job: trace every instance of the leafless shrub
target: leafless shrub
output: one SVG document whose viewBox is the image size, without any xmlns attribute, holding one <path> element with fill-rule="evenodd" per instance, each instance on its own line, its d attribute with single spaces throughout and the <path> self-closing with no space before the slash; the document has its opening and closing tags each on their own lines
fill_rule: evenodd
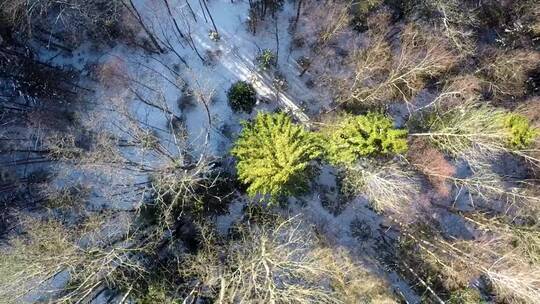
<svg viewBox="0 0 540 304">
<path fill-rule="evenodd" d="M 540 97 L 532 97 L 519 105 L 514 111 L 523 115 L 528 118 L 533 126 L 540 129 Z M 533 142 L 531 146 L 528 150 L 524 152 L 527 156 L 534 160 L 535 159 L 540 159 L 540 138 Z M 536 175 L 540 174 L 540 168 L 533 163 L 529 163 L 531 172 Z"/>
<path fill-rule="evenodd" d="M 454 65 L 459 59 L 459 57 L 448 44 L 446 40 L 441 38 L 436 31 L 425 28 L 420 28 L 414 25 L 409 25 L 404 28 L 400 39 L 401 41 L 400 52 L 393 65 L 394 73 L 390 72 L 389 83 L 393 84 L 400 92 L 404 97 L 411 96 L 419 90 L 425 77 L 434 77 L 438 76 Z"/>
<path fill-rule="evenodd" d="M 530 120 L 532 124 L 536 126 L 540 126 L 540 97 L 536 96 L 534 96 L 529 99 L 523 102 L 523 104 L 518 107 L 516 111 L 526 116 Z"/>
<path fill-rule="evenodd" d="M 212 297 L 218 302 L 311 303 L 356 303 L 370 300 L 379 303 L 392 303 L 396 302 L 386 293 L 384 284 L 352 261 L 344 250 L 325 248 L 317 243 L 312 232 L 296 220 L 281 221 L 268 226 L 258 226 L 238 227 L 238 238 L 222 245 L 216 244 L 217 237 L 205 234 L 203 248 L 197 255 L 187 257 L 186 261 L 179 266 L 179 271 L 183 276 L 196 279 L 195 284 L 201 284 L 200 290 L 207 290 L 206 295 Z"/>
<path fill-rule="evenodd" d="M 481 235 L 486 236 L 496 233 L 503 244 L 500 249 L 509 250 L 505 244 L 513 244 L 512 249 L 514 253 L 518 253 L 527 261 L 525 263 L 540 264 L 540 230 L 537 229 L 540 223 L 536 222 L 519 224 L 515 221 L 509 220 L 505 218 L 476 212 L 464 214 L 463 218 L 477 229 Z"/>
<path fill-rule="evenodd" d="M 540 282 L 540 269 L 537 262 L 533 262 L 528 258 L 531 244 L 538 251 L 538 233 L 527 228 L 523 229 L 516 226 L 503 225 L 499 222 L 491 220 L 481 214 L 464 214 L 465 219 L 478 230 L 476 240 L 447 240 L 432 229 L 424 226 L 404 230 L 404 241 L 402 245 L 401 257 L 404 263 L 410 266 L 408 270 L 419 276 L 436 278 L 427 287 L 436 290 L 440 288 L 438 284 L 445 290 L 450 292 L 468 287 L 471 282 L 481 277 L 488 280 L 499 300 L 510 303 L 536 303 L 540 296 L 538 289 Z M 515 231 L 525 231 L 529 233 L 527 241 Z"/>
<path fill-rule="evenodd" d="M 534 3 L 530 10 L 526 11 L 532 13 L 530 25 L 530 28 L 534 36 L 536 37 L 540 36 L 540 14 L 538 13 L 540 10 L 540 6 L 537 2 L 535 5 Z"/>
<path fill-rule="evenodd" d="M 487 218 L 478 214 L 465 215 L 468 221 L 481 231 L 477 239 L 469 241 L 447 241 L 439 237 L 432 237 L 428 238 L 424 235 L 418 237 L 409 234 L 410 238 L 415 238 L 421 251 L 425 253 L 433 263 L 438 264 L 444 276 L 456 276 L 461 278 L 462 284 L 466 284 L 473 278 L 483 274 L 492 284 L 499 299 L 512 303 L 536 303 L 540 298 L 539 288 L 540 284 L 540 267 L 537 261 L 529 259 L 532 245 L 533 257 L 538 255 L 539 236 L 538 231 L 505 224 L 497 220 Z"/>
<path fill-rule="evenodd" d="M 498 299 L 512 303 L 534 303 L 540 300 L 540 294 L 539 290 L 540 284 L 540 234 L 537 224 L 529 227 L 509 224 L 503 219 L 484 216 L 477 214 L 467 214 L 464 218 L 474 225 L 477 229 L 481 229 L 480 244 L 473 245 L 470 249 L 476 256 L 489 261 L 486 275 L 494 286 Z"/>
<path fill-rule="evenodd" d="M 482 17 L 481 21 L 487 26 L 493 28 L 497 28 L 500 34 L 497 40 L 498 43 L 508 49 L 521 48 L 529 48 L 534 47 L 537 42 L 539 31 L 540 14 L 538 12 L 540 7 L 537 1 L 531 0 L 525 0 L 521 1 L 491 1 L 484 3 L 480 8 L 477 14 Z"/>
<path fill-rule="evenodd" d="M 192 166 L 187 166 L 183 169 L 172 167 L 160 169 L 153 177 L 151 184 L 151 190 L 154 196 L 153 201 L 148 205 L 155 205 L 158 210 L 159 221 L 162 230 L 171 230 L 178 217 L 185 212 L 202 210 L 206 203 L 200 194 L 201 190 L 213 186 L 213 184 L 219 176 L 214 177 L 210 176 L 211 166 L 208 161 L 202 161 Z"/>
<path fill-rule="evenodd" d="M 428 78 L 433 78 L 439 76 L 455 64 L 460 59 L 446 39 L 433 30 L 409 24 L 401 32 L 399 49 L 393 50 L 386 39 L 384 30 L 374 30 L 374 34 L 370 38 L 370 43 L 366 48 L 353 51 L 349 61 L 354 70 L 353 76 L 346 79 L 335 79 L 334 81 L 338 86 L 340 100 L 346 104 L 364 106 L 382 105 L 394 99 L 401 99 L 408 103 L 424 86 Z"/>
<path fill-rule="evenodd" d="M 498 263 L 496 269 L 491 269 L 485 273 L 495 287 L 498 298 L 511 303 L 537 303 L 540 299 L 540 293 L 537 291 L 540 290 L 540 267 L 536 266 L 532 266 L 522 265 L 514 263 L 516 257 L 511 256 L 507 256 Z"/>
<path fill-rule="evenodd" d="M 367 196 L 375 210 L 387 212 L 393 214 L 402 214 L 406 213 L 411 204 L 419 193 L 419 187 L 416 178 L 412 172 L 407 171 L 396 163 L 383 163 L 376 161 L 365 160 L 353 167 L 349 168 L 344 172 L 343 187 L 343 192 L 351 194 L 363 194 Z"/>
<path fill-rule="evenodd" d="M 48 43 L 69 49 L 78 45 L 90 37 L 99 41 L 109 42 L 117 38 L 124 38 L 133 39 L 140 28 L 131 18 L 120 0 L 105 1 L 101 0 L 83 1 L 70 1 L 40 0 L 36 1 L 24 0 L 16 0 L 12 1 L 4 1 L 0 6 L 0 12 L 16 30 L 32 36 L 39 36 L 43 34 L 51 34 L 48 29 L 54 29 L 55 34 L 50 36 Z M 58 39 L 57 44 L 50 41 Z"/>
<path fill-rule="evenodd" d="M 476 21 L 474 14 L 470 14 L 470 11 L 465 11 L 462 5 L 463 3 L 459 1 L 438 1 L 438 8 L 443 16 L 444 34 L 450 39 L 457 49 L 467 54 L 472 54 L 476 48 L 476 42 L 474 38 L 475 32 L 470 28 L 475 25 Z"/>
<path fill-rule="evenodd" d="M 45 144 L 48 149 L 48 153 L 51 158 L 55 160 L 71 160 L 79 158 L 83 150 L 76 146 L 76 140 L 74 135 L 62 135 L 56 134 L 46 137 Z"/>
<path fill-rule="evenodd" d="M 522 97 L 526 92 L 526 81 L 528 76 L 528 72 L 534 69 L 540 60 L 540 53 L 535 51 L 520 49 L 506 52 L 495 50 L 488 50 L 483 54 L 482 71 L 488 83 L 491 92 L 498 101 L 509 97 Z"/>
<path fill-rule="evenodd" d="M 118 146 L 118 142 L 117 138 L 113 135 L 107 132 L 101 132 L 94 135 L 92 144 L 90 149 L 84 156 L 80 158 L 80 162 L 82 166 L 88 166 L 92 167 L 101 165 L 122 164 L 125 159 L 122 155 L 120 151 Z"/>
<path fill-rule="evenodd" d="M 362 23 L 371 12 L 379 7 L 383 4 L 383 0 L 369 0 L 367 1 L 351 3 L 351 13 L 356 22 L 358 22 Z"/>
<path fill-rule="evenodd" d="M 59 209 L 77 208 L 82 206 L 84 202 L 87 198 L 90 193 L 90 188 L 84 185 L 80 184 L 75 184 L 77 185 L 62 187 L 58 187 L 44 186 L 41 192 L 43 196 L 46 197 L 46 204 L 45 204 L 48 208 Z"/>
<path fill-rule="evenodd" d="M 312 45 L 316 48 L 315 52 L 319 52 L 328 46 L 338 37 L 349 31 L 349 27 L 351 17 L 349 13 L 350 5 L 344 2 L 329 0 L 322 3 L 315 1 L 306 1 L 302 5 L 302 18 L 300 18 L 299 27 L 301 29 L 295 32 L 297 42 L 301 40 L 302 45 L 307 44 Z"/>
<path fill-rule="evenodd" d="M 112 287 L 130 286 L 135 281 L 145 272 L 137 255 L 142 253 L 142 248 L 136 247 L 142 243 L 129 240 L 124 231 L 120 238 L 122 242 L 111 246 L 115 241 L 100 235 L 101 242 L 94 243 L 95 238 L 90 236 L 96 232 L 89 229 L 97 226 L 101 229 L 105 229 L 109 226 L 101 218 L 93 224 L 68 228 L 53 220 L 44 221 L 25 218 L 22 227 L 27 235 L 11 237 L 7 250 L 0 257 L 0 297 L 3 303 L 19 303 L 25 296 L 48 294 L 49 299 L 57 303 L 70 303 L 74 301 L 89 301 L 105 288 Z M 51 287 L 50 282 L 60 276 L 67 280 L 68 284 L 58 290 Z M 129 277 L 124 275 L 130 273 Z"/>
<path fill-rule="evenodd" d="M 482 89 L 482 81 L 473 75 L 461 75 L 448 79 L 445 83 L 440 94 L 436 99 L 435 104 L 442 108 L 449 109 L 478 99 Z"/>
<path fill-rule="evenodd" d="M 408 11 L 413 14 L 412 18 L 419 17 L 434 25 L 441 25 L 443 34 L 453 43 L 456 48 L 462 52 L 469 54 L 473 53 L 476 47 L 474 38 L 476 29 L 479 23 L 477 10 L 475 6 L 470 3 L 457 0 L 424 0 L 420 1 L 409 1 Z M 413 15 L 418 13 L 419 16 Z"/>
<path fill-rule="evenodd" d="M 440 294 L 446 291 L 452 291 L 462 289 L 468 286 L 470 281 L 479 276 L 480 272 L 477 269 L 468 267 L 468 264 L 464 262 L 449 252 L 436 247 L 435 243 L 431 242 L 436 236 L 424 227 L 418 227 L 411 231 L 405 232 L 398 253 L 400 261 L 410 269 L 404 269 L 405 274 L 413 274 L 412 279 L 421 280 L 423 287 L 431 291 L 430 294 L 440 301 L 439 303 L 443 302 L 440 298 Z"/>
<path fill-rule="evenodd" d="M 334 38 L 338 34 L 346 28 L 350 24 L 349 5 L 342 5 L 338 2 L 331 1 L 325 5 L 316 4 L 320 8 L 318 11 L 319 15 L 313 16 L 313 17 L 317 18 L 319 26 L 318 33 L 318 43 L 324 46 Z M 317 17 L 323 18 L 319 20 Z"/>
<path fill-rule="evenodd" d="M 0 299 L 5 303 L 16 303 L 25 295 L 62 272 L 71 265 L 80 263 L 83 258 L 79 253 L 76 246 L 74 246 L 64 228 L 58 223 L 53 221 L 40 223 L 34 220 L 26 223 L 28 237 L 27 239 L 20 237 L 11 240 L 11 245 L 7 252 L 0 255 Z"/>
<path fill-rule="evenodd" d="M 473 75 L 459 75 L 448 79 L 443 82 L 440 93 L 426 104 L 418 104 L 414 110 L 414 111 L 420 118 L 425 119 L 425 115 L 430 115 L 434 110 L 442 112 L 446 111 L 450 111 L 455 108 L 463 106 L 467 104 L 478 103 L 481 98 L 482 86 L 482 81 Z M 413 116 L 411 122 L 413 122 L 419 118 Z"/>
</svg>

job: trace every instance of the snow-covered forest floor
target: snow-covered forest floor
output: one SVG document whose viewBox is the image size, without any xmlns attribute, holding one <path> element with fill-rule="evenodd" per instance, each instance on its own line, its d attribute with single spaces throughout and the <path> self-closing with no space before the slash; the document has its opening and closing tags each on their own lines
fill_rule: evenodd
<svg viewBox="0 0 540 304">
<path fill-rule="evenodd" d="M 100 44 L 88 39 L 71 50 L 58 34 L 65 30 L 61 13 L 50 18 L 47 39 L 28 39 L 35 60 L 50 71 L 70 71 L 70 89 L 42 99 L 62 101 L 58 104 L 41 103 L 40 96 L 25 97 L 20 88 L 13 99 L 1 95 L 0 126 L 0 157 L 0 194 L 6 210 L 0 230 L 7 240 L 21 234 L 45 242 L 43 254 L 60 246 L 61 258 L 33 255 L 34 259 L 47 261 L 46 265 L 27 262 L 31 266 L 0 271 L 21 274 L 19 281 L 1 283 L 13 303 L 61 302 L 90 303 L 202 303 L 240 298 L 242 274 L 253 273 L 251 296 L 263 294 L 255 281 L 262 278 L 269 290 L 287 290 L 291 286 L 314 284 L 301 271 L 312 273 L 317 287 L 331 296 L 313 294 L 311 303 L 447 303 L 471 303 L 464 295 L 474 288 L 490 303 L 513 303 L 514 297 L 534 303 L 540 296 L 536 261 L 529 276 L 520 275 L 515 287 L 498 270 L 518 249 L 507 251 L 500 258 L 491 246 L 508 249 L 507 243 L 527 244 L 527 252 L 538 252 L 539 243 L 489 236 L 514 230 L 477 219 L 477 214 L 499 215 L 523 226 L 537 222 L 536 213 L 540 198 L 534 172 L 539 165 L 536 148 L 511 150 L 496 141 L 504 137 L 490 126 L 463 136 L 460 122 L 481 120 L 462 128 L 483 128 L 483 118 L 466 116 L 485 96 L 478 93 L 487 86 L 500 111 L 484 112 L 498 117 L 514 111 L 531 118 L 532 124 L 540 124 L 538 117 L 525 111 L 538 107 L 538 101 L 526 94 L 511 99 L 529 102 L 523 108 L 496 99 L 499 82 L 477 83 L 466 77 L 487 77 L 483 67 L 473 71 L 469 66 L 487 64 L 459 39 L 470 34 L 453 30 L 454 23 L 444 15 L 444 27 L 419 31 L 387 8 L 370 11 L 373 18 L 354 28 L 348 14 L 359 5 L 311 1 L 286 1 L 254 20 L 252 0 L 120 0 L 129 17 L 122 21 L 126 31 L 135 29 L 132 38 Z M 247 123 L 257 119 L 259 113 L 285 112 L 302 129 L 318 132 L 342 119 L 372 111 L 387 113 L 393 128 L 405 129 L 411 151 L 367 160 L 362 159 L 349 168 L 311 159 L 307 192 L 283 198 L 277 203 L 248 195 L 245 182 L 237 181 L 239 159 L 231 153 Z M 450 113 L 454 107 L 461 116 L 443 130 L 471 142 L 445 146 L 447 133 L 432 131 L 431 109 L 440 106 Z M 252 111 L 234 111 L 228 92 L 238 80 L 252 84 L 258 99 Z M 338 299 L 334 291 L 343 288 L 327 277 L 345 275 L 340 284 L 354 286 L 365 279 L 367 290 L 384 287 L 391 296 L 375 295 Z M 365 180 L 351 193 L 343 190 L 348 175 L 360 172 Z M 259 240 L 262 245 L 261 262 L 255 260 L 231 267 L 229 278 L 224 265 L 252 258 Z M 484 258 L 494 267 L 459 268 Z M 40 231 L 28 230 L 36 217 L 48 224 Z M 479 254 L 467 246 L 474 240 L 489 248 Z M 480 43 L 491 44 L 493 34 L 481 30 Z M 34 252 L 33 242 L 18 242 L 23 252 Z M 270 65 L 260 64 L 265 51 L 275 55 Z M 9 111 L 20 112 L 39 104 L 39 111 L 10 116 Z M 77 227 L 75 237 L 69 233 L 57 238 L 54 232 L 71 230 L 65 227 Z M 12 179 L 29 185 L 26 192 L 8 182 Z M 276 244 L 277 252 L 265 253 L 265 242 Z M 273 303 L 289 303 L 276 295 L 268 291 Z M 161 282 L 155 269 L 171 271 Z M 442 153 L 424 143 L 423 139 L 435 141 Z M 292 291 L 290 303 L 305 303 L 293 297 L 302 292 Z M 330 248 L 332 263 L 319 247 Z M 270 222 L 278 227 L 268 233 L 264 224 Z M 531 224 L 533 238 L 539 240 L 535 224 Z M 184 299 L 168 299 L 171 290 Z M 10 250 L 10 242 L 1 243 L 0 250 Z M 298 273 L 286 267 L 290 258 Z M 66 225 L 61 227 L 48 220 L 54 218 Z M 8 92 L 12 87 L 5 82 L 0 88 Z M 3 265 L 13 264 L 6 253 Z M 8 205 L 23 200 L 22 208 Z M 463 298 L 448 291 L 464 291 Z M 418 127 L 425 119 L 431 125 Z"/>
<path fill-rule="evenodd" d="M 103 54 L 83 48 L 75 52 L 77 56 L 57 56 L 51 61 L 55 64 L 70 65 L 81 68 L 88 64 L 114 65 L 115 72 L 129 75 L 135 84 L 117 83 L 109 84 L 107 79 L 96 86 L 94 115 L 99 118 L 89 120 L 99 129 L 106 127 L 113 133 L 125 137 L 125 117 L 113 113 L 120 107 L 125 107 L 129 117 L 158 136 L 164 148 L 176 155 L 176 140 L 169 130 L 170 117 L 174 115 L 184 120 L 187 136 L 186 144 L 193 149 L 194 157 L 204 156 L 227 157 L 231 145 L 240 129 L 240 121 L 252 117 L 258 111 L 273 111 L 278 109 L 290 113 L 301 123 L 309 125 L 309 113 L 319 113 L 330 107 L 330 96 L 308 88 L 305 83 L 309 78 L 309 73 L 299 76 L 302 71 L 296 60 L 306 54 L 306 50 L 291 47 L 291 23 L 296 13 L 295 5 L 287 2 L 273 21 L 270 17 L 259 26 L 255 34 L 250 32 L 248 26 L 249 4 L 243 1 L 233 2 L 222 0 L 209 2 L 208 7 L 219 34 L 219 40 L 215 41 L 210 38 L 213 27 L 210 17 L 196 1 L 188 1 L 195 14 L 194 18 L 185 1 L 171 2 L 172 18 L 161 1 L 138 1 L 134 3 L 142 14 L 147 26 L 163 40 L 170 42 L 173 51 L 158 55 L 136 51 L 121 45 Z M 418 302 L 419 298 L 394 271 L 388 272 L 380 260 L 381 240 L 381 221 L 378 215 L 368 208 L 366 199 L 358 199 L 346 204 L 345 209 L 334 213 L 321 205 L 323 196 L 330 204 L 339 205 L 335 177 L 326 167 L 310 193 L 291 206 L 288 216 L 300 216 L 306 225 L 313 225 L 335 246 L 348 248 L 360 262 L 370 266 L 373 272 L 387 278 L 399 294 L 412 303 Z M 108 198 L 89 203 L 108 208 L 136 208 L 142 197 L 134 195 L 132 206 L 126 205 L 129 201 L 124 194 L 119 205 L 109 206 L 111 201 L 107 195 L 110 188 L 131 190 L 139 181 L 150 176 L 132 176 L 127 172 L 121 175 L 115 172 L 97 190 L 98 196 Z M 229 87 L 239 79 L 253 83 L 258 95 L 258 104 L 251 115 L 234 113 L 228 105 L 226 94 Z M 240 210 L 245 206 L 246 198 L 239 197 L 226 215 L 218 216 L 216 220 L 220 231 L 225 234 L 233 223 L 241 218 Z M 276 66 L 264 71 L 258 66 L 256 58 L 266 48 L 278 54 Z M 130 160 L 147 165 L 150 161 L 159 166 L 159 160 L 125 149 Z M 190 29 L 194 47 L 188 46 L 185 40 L 179 39 L 174 22 Z M 286 92 L 274 87 L 273 78 L 277 71 L 287 80 Z M 362 239 L 355 238 L 353 231 L 358 224 L 368 230 Z M 160 100 L 157 104 L 148 104 L 148 100 Z M 188 93 L 195 96 L 185 98 Z M 195 47 L 204 60 L 198 56 Z M 67 168 L 71 175 L 73 169 Z"/>
<path fill-rule="evenodd" d="M 81 71 L 97 81 L 82 80 L 81 84 L 91 90 L 84 98 L 89 101 L 82 106 L 79 119 L 90 132 L 114 135 L 128 143 L 134 140 L 133 132 L 147 132 L 158 138 L 160 147 L 181 162 L 186 152 L 192 158 L 228 158 L 228 152 L 240 129 L 240 121 L 254 116 L 256 112 L 280 110 L 292 114 L 297 121 L 309 127 L 311 116 L 330 108 L 331 97 L 326 93 L 308 88 L 309 72 L 299 76 L 303 70 L 296 61 L 307 53 L 305 49 L 292 46 L 292 23 L 296 13 L 295 3 L 286 3 L 276 14 L 276 18 L 269 17 L 257 26 L 256 34 L 248 28 L 249 4 L 245 1 L 216 0 L 208 3 L 209 15 L 197 1 L 170 1 L 170 14 L 163 1 L 139 0 L 133 2 L 148 29 L 161 41 L 165 41 L 167 52 L 154 54 L 120 44 L 111 48 L 97 49 L 90 43 L 85 43 L 71 52 L 56 48 L 51 44 L 37 44 L 40 61 L 65 69 Z M 311 193 L 297 200 L 284 212 L 301 218 L 305 225 L 316 227 L 333 246 L 347 248 L 359 263 L 364 263 L 373 272 L 390 281 L 396 292 L 413 304 L 420 299 L 395 272 L 386 270 L 380 257 L 380 237 L 381 219 L 367 207 L 367 200 L 357 199 L 346 204 L 344 209 L 333 213 L 322 205 L 322 199 L 333 205 L 339 204 L 335 177 L 329 168 L 323 167 L 321 175 L 314 184 Z M 68 163 L 55 165 L 56 177 L 53 182 L 58 188 L 80 184 L 91 190 L 85 205 L 92 210 L 133 210 L 143 203 L 145 196 L 140 186 L 149 180 L 151 174 L 131 169 L 90 163 L 78 166 Z M 228 105 L 226 93 L 230 86 L 238 80 L 250 81 L 256 89 L 259 101 L 252 114 L 234 113 Z M 161 156 L 126 144 L 124 148 L 114 152 L 120 154 L 124 162 L 132 162 L 143 167 L 159 167 L 167 164 Z M 219 231 L 225 235 L 235 221 L 241 219 L 247 198 L 239 196 L 230 206 L 228 211 L 215 219 Z M 266 69 L 259 67 L 256 58 L 265 49 L 272 50 L 277 56 L 276 65 Z M 279 75 L 286 79 L 287 89 L 277 88 L 273 80 Z M 357 238 L 351 230 L 359 225 L 365 234 Z M 213 22 L 218 30 L 219 39 L 212 39 Z M 185 138 L 180 138 L 175 125 L 185 129 Z M 44 140 L 50 134 L 37 135 L 36 141 Z M 33 166 L 28 164 L 20 170 L 27 170 Z M 178 32 L 176 26 L 189 32 Z M 190 35 L 187 40 L 179 35 Z"/>
</svg>

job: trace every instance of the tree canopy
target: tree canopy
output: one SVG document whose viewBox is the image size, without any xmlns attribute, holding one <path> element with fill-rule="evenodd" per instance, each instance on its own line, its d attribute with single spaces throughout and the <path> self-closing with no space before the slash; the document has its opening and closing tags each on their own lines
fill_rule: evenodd
<svg viewBox="0 0 540 304">
<path fill-rule="evenodd" d="M 321 150 L 316 137 L 304 128 L 293 123 L 290 117 L 283 113 L 273 114 L 259 113 L 253 122 L 243 122 L 243 129 L 231 153 L 238 159 L 237 168 L 239 177 L 242 182 L 249 185 L 247 191 L 250 196 L 256 196 L 257 194 L 274 196 L 295 194 L 301 192 L 307 185 L 310 161 L 319 156 Z"/>
<path fill-rule="evenodd" d="M 356 161 L 359 157 L 366 156 L 386 155 L 394 153 L 402 153 L 407 151 L 407 130 L 403 130 L 394 128 L 392 120 L 388 117 L 380 113 L 370 112 L 365 115 L 351 116 L 347 116 L 336 126 L 326 127 L 322 133 L 326 139 L 326 157 L 330 163 L 338 165 L 341 164 L 350 164 Z"/>
</svg>

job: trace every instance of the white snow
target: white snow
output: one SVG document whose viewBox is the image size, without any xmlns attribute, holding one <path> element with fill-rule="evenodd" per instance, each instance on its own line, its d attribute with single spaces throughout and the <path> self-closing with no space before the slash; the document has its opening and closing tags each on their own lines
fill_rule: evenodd
<svg viewBox="0 0 540 304">
<path fill-rule="evenodd" d="M 203 13 L 195 1 L 190 1 L 197 18 L 196 23 L 192 18 L 184 1 L 170 1 L 172 10 L 176 20 L 184 32 L 189 28 L 197 49 L 202 56 L 215 53 L 217 58 L 211 62 L 203 62 L 192 49 L 187 46 L 187 42 L 177 38 L 173 21 L 168 15 L 164 6 L 158 1 L 135 1 L 137 8 L 144 16 L 145 23 L 164 40 L 170 41 L 175 51 L 187 61 L 187 68 L 173 52 L 160 55 L 158 60 L 151 60 L 147 54 L 130 50 L 120 47 L 111 51 L 112 55 L 123 59 L 136 74 L 137 79 L 159 90 L 168 109 L 175 114 L 184 117 L 190 138 L 193 147 L 200 147 L 204 142 L 206 132 L 210 128 L 209 152 L 219 156 L 228 150 L 223 148 L 227 139 L 218 131 L 226 124 L 232 124 L 233 129 L 238 130 L 238 115 L 233 113 L 227 103 L 226 92 L 235 81 L 242 80 L 252 82 L 260 97 L 275 101 L 286 111 L 291 112 L 301 123 L 310 120 L 299 106 L 297 99 L 314 96 L 296 76 L 298 72 L 294 59 L 290 57 L 288 52 L 290 37 L 287 31 L 292 6 L 286 5 L 278 20 L 279 49 L 278 70 L 289 80 L 289 91 L 276 93 L 269 72 L 261 72 L 254 59 L 262 49 L 270 49 L 276 52 L 275 33 L 271 30 L 273 26 L 262 26 L 255 36 L 249 33 L 245 24 L 248 18 L 248 3 L 239 1 L 233 2 L 223 0 L 209 2 L 209 7 L 219 32 L 220 37 L 219 41 L 212 41 L 208 34 L 213 28 L 211 22 L 204 22 Z M 199 103 L 196 107 L 182 114 L 178 106 L 183 81 L 192 90 L 206 97 L 211 121 L 211 126 L 204 106 Z M 149 125 L 166 130 L 166 124 L 159 110 L 135 101 L 132 107 L 138 118 Z M 178 73 L 168 70 L 175 65 L 179 67 Z"/>
</svg>

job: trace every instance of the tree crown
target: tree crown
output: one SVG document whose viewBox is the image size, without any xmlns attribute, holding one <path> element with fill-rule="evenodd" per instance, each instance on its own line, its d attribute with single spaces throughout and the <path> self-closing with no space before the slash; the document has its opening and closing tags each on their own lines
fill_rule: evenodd
<svg viewBox="0 0 540 304">
<path fill-rule="evenodd" d="M 231 108 L 235 111 L 241 111 L 251 113 L 252 110 L 256 103 L 256 94 L 255 90 L 251 84 L 247 82 L 243 81 L 237 81 L 232 85 L 227 93 L 228 98 Z"/>
<path fill-rule="evenodd" d="M 320 148 L 314 135 L 300 126 L 293 124 L 289 116 L 283 113 L 273 114 L 259 113 L 253 122 L 243 122 L 243 129 L 231 153 L 238 159 L 237 168 L 239 177 L 241 181 L 249 185 L 247 192 L 252 197 L 258 194 L 267 195 L 274 197 L 280 195 L 294 195 L 304 190 L 307 186 L 309 162 L 320 155 Z"/>
<path fill-rule="evenodd" d="M 519 114 L 513 113 L 508 113 L 504 119 L 504 126 L 508 132 L 508 143 L 510 147 L 520 149 L 528 147 L 539 135 L 539 129 L 532 127 L 528 119 L 524 116 Z"/>
<path fill-rule="evenodd" d="M 336 126 L 329 127 L 322 131 L 323 135 L 327 139 L 325 144 L 326 152 L 326 157 L 330 163 L 338 165 L 341 164 L 351 164 L 356 161 L 359 157 L 368 156 L 386 155 L 394 153 L 402 153 L 407 151 L 407 130 L 403 130 L 394 128 L 392 120 L 388 117 L 379 113 L 370 112 L 365 115 L 351 116 L 347 116 Z"/>
</svg>

